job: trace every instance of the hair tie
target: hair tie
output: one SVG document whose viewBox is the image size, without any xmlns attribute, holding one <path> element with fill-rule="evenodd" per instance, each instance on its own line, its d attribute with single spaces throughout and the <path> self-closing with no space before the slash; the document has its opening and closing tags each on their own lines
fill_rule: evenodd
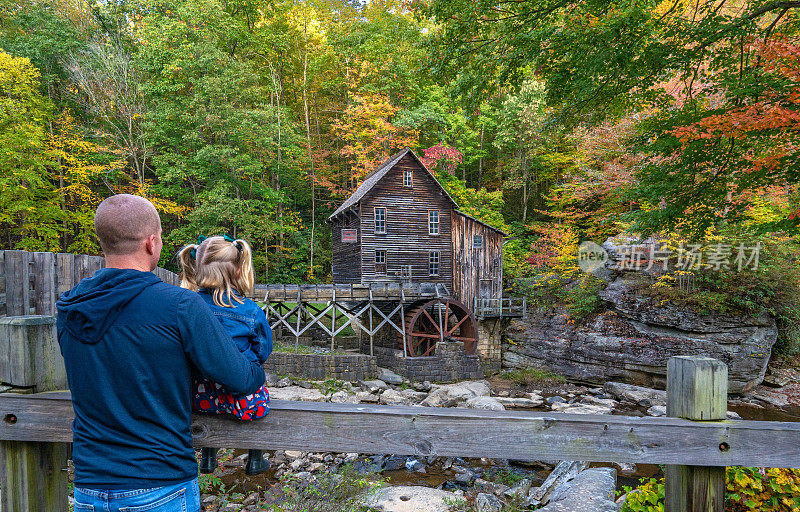
<svg viewBox="0 0 800 512">
<path fill-rule="evenodd" d="M 196 257 L 197 247 L 193 247 L 190 251 L 190 255 L 192 259 L 196 261 Z"/>
</svg>

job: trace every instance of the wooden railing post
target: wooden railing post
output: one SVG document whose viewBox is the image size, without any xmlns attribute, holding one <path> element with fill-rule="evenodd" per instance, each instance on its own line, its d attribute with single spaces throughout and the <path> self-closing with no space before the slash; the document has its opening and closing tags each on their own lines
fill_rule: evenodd
<svg viewBox="0 0 800 512">
<path fill-rule="evenodd" d="M 679 356 L 669 358 L 667 373 L 667 416 L 699 421 L 726 420 L 728 371 L 726 364 L 713 358 L 694 356 Z M 703 466 L 668 465 L 666 469 L 665 488 L 666 512 L 724 512 L 725 467 Z"/>
<path fill-rule="evenodd" d="M 32 511 L 67 512 L 67 462 L 69 445 L 65 443 L 41 443 L 14 441 L 0 441 L 0 512 Z M 55 318 L 51 316 L 0 317 L 0 381 L 16 386 L 26 387 L 33 393 L 67 388 L 64 365 L 56 339 Z M 8 417 L 1 420 L 10 423 L 17 419 Z"/>
</svg>

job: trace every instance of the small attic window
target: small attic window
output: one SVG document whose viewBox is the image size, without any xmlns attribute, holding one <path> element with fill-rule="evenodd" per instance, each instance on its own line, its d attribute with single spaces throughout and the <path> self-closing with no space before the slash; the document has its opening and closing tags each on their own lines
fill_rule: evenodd
<svg viewBox="0 0 800 512">
<path fill-rule="evenodd" d="M 412 188 L 413 186 L 412 175 L 412 171 L 410 170 L 405 170 L 403 176 L 403 186 L 405 187 Z"/>
<path fill-rule="evenodd" d="M 483 247 L 483 235 L 474 235 L 473 238 L 473 248 L 476 249 L 482 249 Z"/>
</svg>

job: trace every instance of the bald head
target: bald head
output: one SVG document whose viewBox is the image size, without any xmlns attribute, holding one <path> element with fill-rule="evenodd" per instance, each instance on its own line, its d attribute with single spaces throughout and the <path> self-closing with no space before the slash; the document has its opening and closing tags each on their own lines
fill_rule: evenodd
<svg viewBox="0 0 800 512">
<path fill-rule="evenodd" d="M 143 244 L 151 235 L 160 235 L 161 223 L 159 215 L 152 203 L 143 197 L 127 194 L 118 194 L 107 198 L 97 208 L 94 219 L 95 231 L 99 239 L 103 252 L 107 255 L 129 255 L 134 254 L 142 250 Z"/>
</svg>

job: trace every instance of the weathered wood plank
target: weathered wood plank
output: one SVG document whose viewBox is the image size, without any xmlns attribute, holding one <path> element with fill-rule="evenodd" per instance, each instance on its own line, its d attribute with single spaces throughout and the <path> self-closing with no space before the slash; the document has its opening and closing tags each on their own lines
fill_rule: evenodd
<svg viewBox="0 0 800 512">
<path fill-rule="evenodd" d="M 25 387 L 32 387 L 35 392 L 48 391 L 67 388 L 67 382 L 64 364 L 56 338 L 55 318 L 51 316 L 18 316 L 0 318 L 0 353 L 6 357 L 6 364 L 0 366 L 0 381 L 16 386 Z"/>
<path fill-rule="evenodd" d="M 194 415 L 193 429 L 195 446 L 219 446 L 237 448 L 285 449 L 319 451 L 484 457 L 536 460 L 573 460 L 631 462 L 658 464 L 689 464 L 709 466 L 739 465 L 777 467 L 800 467 L 800 424 L 792 423 L 748 421 L 695 422 L 674 418 L 653 418 L 461 409 L 364 405 L 284 401 L 271 401 L 271 412 L 263 421 L 241 422 L 224 418 Z M 73 411 L 67 393 L 49 393 L 42 395 L 12 396 L 0 394 L 0 440 L 70 442 Z M 14 424 L 3 421 L 9 414 L 17 418 Z M 727 443 L 726 451 L 719 450 L 722 442 Z"/>
<path fill-rule="evenodd" d="M 6 304 L 6 314 L 10 316 L 30 315 L 30 269 L 31 253 L 25 251 L 9 250 L 5 252 L 5 265 L 6 280 L 5 284 Z"/>
<path fill-rule="evenodd" d="M 721 420 L 726 417 L 728 372 L 725 364 L 713 358 L 693 356 L 678 356 L 669 359 L 667 374 L 667 416 L 694 420 Z M 725 477 L 725 466 L 735 464 L 693 464 L 668 465 L 665 474 L 665 512 L 724 512 Z M 718 449 L 723 452 L 727 449 L 728 440 L 721 440 Z"/>
<path fill-rule="evenodd" d="M 34 252 L 33 257 L 34 287 L 34 298 L 35 314 L 40 315 L 53 315 L 55 312 L 55 303 L 57 298 L 56 291 L 56 258 L 54 253 L 48 252 Z"/>
<path fill-rule="evenodd" d="M 59 296 L 72 288 L 75 283 L 74 279 L 75 265 L 75 255 L 67 253 L 58 253 L 56 256 L 56 273 L 57 295 Z"/>
<path fill-rule="evenodd" d="M 0 511 L 33 511 L 64 512 L 68 511 L 67 494 L 67 465 L 69 445 L 61 443 L 37 443 L 0 441 L 0 484 L 2 488 L 0 495 Z"/>
<path fill-rule="evenodd" d="M 697 421 L 726 419 L 727 410 L 727 391 L 728 373 L 727 366 L 720 361 L 709 357 L 689 356 L 679 356 L 668 359 L 667 376 L 667 415 L 671 417 L 678 417 Z"/>
<path fill-rule="evenodd" d="M 0 443 L 0 510 L 9 512 L 28 511 L 67 512 L 67 464 L 69 445 L 61 443 L 20 442 L 2 439 Z M 66 375 L 55 335 L 55 318 L 51 316 L 27 316 L 23 317 L 8 317 L 0 319 L 0 343 L 7 342 L 19 357 L 11 369 L 11 383 L 22 382 L 22 386 L 30 386 L 36 391 L 45 391 L 66 387 Z M 0 414 L 0 421 L 5 425 L 13 424 L 13 419 L 6 414 Z"/>
</svg>

